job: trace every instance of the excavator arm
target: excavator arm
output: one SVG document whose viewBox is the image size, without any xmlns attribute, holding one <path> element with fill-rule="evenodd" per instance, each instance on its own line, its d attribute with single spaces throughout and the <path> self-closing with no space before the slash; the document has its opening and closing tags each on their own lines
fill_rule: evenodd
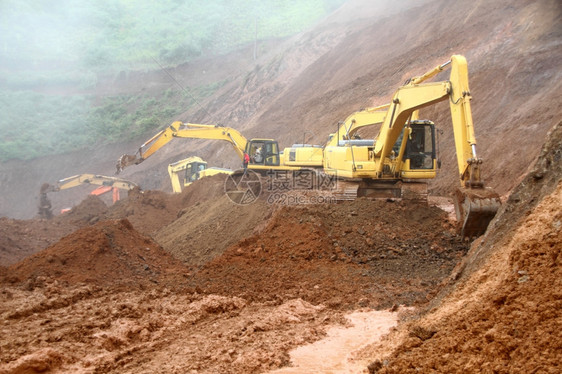
<svg viewBox="0 0 562 374">
<path fill-rule="evenodd" d="M 326 146 L 337 146 L 345 142 L 353 139 L 355 134 L 360 128 L 374 125 L 383 122 L 387 114 L 387 110 L 390 104 L 378 106 L 365 109 L 355 112 L 346 118 L 344 122 L 341 123 L 336 134 L 334 134 L 328 142 Z"/>
<path fill-rule="evenodd" d="M 326 145 L 323 160 L 324 172 L 352 181 L 360 181 L 357 191 L 359 196 L 406 197 L 417 199 L 427 193 L 427 187 L 416 180 L 435 178 L 437 163 L 435 151 L 434 125 L 432 121 L 419 121 L 419 110 L 440 102 L 449 101 L 456 151 L 460 185 L 455 195 L 456 216 L 462 223 L 462 236 L 472 237 L 482 234 L 500 206 L 499 195 L 485 186 L 481 177 L 481 166 L 483 162 L 476 154 L 476 142 L 470 103 L 471 97 L 468 81 L 467 59 L 459 55 L 453 55 L 450 60 L 417 77 L 410 79 L 394 93 L 390 104 L 353 113 L 341 125 Z M 354 140 L 354 134 L 359 128 L 380 123 L 379 133 L 375 140 Z M 451 75 L 447 81 L 427 82 L 449 66 Z"/>
<path fill-rule="evenodd" d="M 145 142 L 141 146 L 135 155 L 122 155 L 116 165 L 118 173 L 128 166 L 134 164 L 139 164 L 175 138 L 184 138 L 207 139 L 223 140 L 230 143 L 240 158 L 243 159 L 247 141 L 247 139 L 236 130 L 232 128 L 224 127 L 217 125 L 211 125 L 184 123 L 177 121 L 172 123 L 169 127 L 161 131 Z"/>
<path fill-rule="evenodd" d="M 374 153 L 379 161 L 375 168 L 377 176 L 383 176 L 383 160 L 388 157 L 394 145 L 404 128 L 412 118 L 418 118 L 417 111 L 422 108 L 442 101 L 449 100 L 455 143 L 460 182 L 460 187 L 455 194 L 455 205 L 458 219 L 462 222 L 462 235 L 470 237 L 482 234 L 500 206 L 499 195 L 490 189 L 485 187 L 481 176 L 480 167 L 483 161 L 476 155 L 476 142 L 470 104 L 471 96 L 468 84 L 468 71 L 466 59 L 459 55 L 453 55 L 450 61 L 438 66 L 421 76 L 413 78 L 405 85 L 399 88 L 394 95 L 375 145 Z M 434 76 L 449 65 L 451 65 L 450 80 L 441 82 L 423 83 L 428 79 Z"/>
<path fill-rule="evenodd" d="M 45 182 L 40 188 L 40 192 L 39 215 L 44 218 L 50 218 L 53 216 L 51 208 L 51 203 L 46 193 L 52 192 L 56 192 L 86 184 L 99 185 L 100 188 L 107 187 L 101 190 L 99 189 L 92 192 L 93 194 L 97 195 L 113 190 L 113 202 L 119 201 L 119 189 L 127 190 L 131 190 L 138 187 L 136 183 L 122 179 L 106 176 L 91 174 L 80 174 L 59 180 L 55 186 Z"/>
<path fill-rule="evenodd" d="M 57 185 L 53 186 L 52 191 L 58 191 L 78 186 L 84 184 L 90 184 L 102 186 L 106 186 L 120 189 L 129 190 L 139 186 L 136 183 L 123 179 L 100 175 L 90 174 L 80 174 L 74 176 L 62 179 L 58 181 Z"/>
</svg>

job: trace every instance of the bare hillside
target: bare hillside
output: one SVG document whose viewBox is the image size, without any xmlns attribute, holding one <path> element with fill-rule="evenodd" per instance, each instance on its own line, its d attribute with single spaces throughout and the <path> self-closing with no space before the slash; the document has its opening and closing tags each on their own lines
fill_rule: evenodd
<svg viewBox="0 0 562 374">
<path fill-rule="evenodd" d="M 280 43 L 269 44 L 257 62 L 242 58 L 242 51 L 213 62 L 202 61 L 200 67 L 190 65 L 173 71 L 181 82 L 195 82 L 205 69 L 221 69 L 219 60 L 229 66 L 230 82 L 194 112 L 186 112 L 177 119 L 188 122 L 222 124 L 240 129 L 248 138 L 257 136 L 278 138 L 282 146 L 304 141 L 322 144 L 338 122 L 360 108 L 388 102 L 395 89 L 409 77 L 423 73 L 456 53 L 465 55 L 468 59 L 478 151 L 486 162 L 484 169 L 486 180 L 502 194 L 513 187 L 536 155 L 547 131 L 560 118 L 560 70 L 556 62 L 562 55 L 559 1 L 545 0 L 530 3 L 525 1 L 468 2 L 435 1 L 399 3 L 382 2 L 375 7 L 370 1 L 355 0 L 349 2 L 313 29 Z M 27 162 L 11 161 L 1 165 L 0 194 L 0 214 L 15 218 L 31 218 L 36 212 L 36 192 L 41 183 L 84 172 L 113 175 L 115 160 L 123 153 L 132 153 L 146 138 L 135 143 L 111 146 L 81 154 L 71 154 Z M 124 177 L 131 179 L 147 189 L 170 189 L 165 166 L 170 162 L 196 153 L 216 166 L 237 167 L 241 164 L 229 145 L 211 141 L 179 140 L 171 143 L 143 164 L 125 171 Z M 456 182 L 453 143 L 447 104 L 442 103 L 422 111 L 422 116 L 435 121 L 443 131 L 440 142 L 443 171 L 432 186 L 435 193 L 446 193 Z M 149 83 L 151 75 L 144 75 L 142 80 L 104 81 L 98 88 L 100 95 L 109 91 L 108 86 L 124 85 L 113 91 L 138 90 L 138 81 Z M 65 207 L 64 200 L 77 203 L 80 197 L 68 194 L 63 198 L 53 197 L 55 206 Z M 172 80 L 167 87 L 160 74 L 153 74 L 161 89 L 174 86 Z M 205 73 L 210 77 L 221 77 L 220 74 Z M 448 79 L 445 72 L 436 79 Z"/>
</svg>

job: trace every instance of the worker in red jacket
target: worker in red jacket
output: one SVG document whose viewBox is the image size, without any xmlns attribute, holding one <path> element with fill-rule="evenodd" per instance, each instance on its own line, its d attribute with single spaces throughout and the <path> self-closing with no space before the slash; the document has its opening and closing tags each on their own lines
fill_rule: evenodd
<svg viewBox="0 0 562 374">
<path fill-rule="evenodd" d="M 243 162 L 244 172 L 246 172 L 250 159 L 249 155 L 247 154 L 249 153 L 244 153 L 244 157 Z"/>
</svg>

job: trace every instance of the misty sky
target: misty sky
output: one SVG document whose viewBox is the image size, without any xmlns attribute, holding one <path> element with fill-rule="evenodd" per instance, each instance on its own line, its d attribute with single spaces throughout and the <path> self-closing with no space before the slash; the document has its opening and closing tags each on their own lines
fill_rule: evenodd
<svg viewBox="0 0 562 374">
<path fill-rule="evenodd" d="M 195 56 L 206 51 L 217 52 L 240 42 L 251 41 L 254 37 L 256 21 L 258 25 L 258 32 L 266 37 L 274 35 L 283 36 L 309 26 L 311 19 L 323 16 L 344 0 L 309 0 L 297 2 L 285 0 L 260 1 L 256 0 L 244 1 L 211 0 L 206 2 L 196 1 L 166 0 L 162 1 L 100 0 L 73 1 L 69 0 L 47 1 L 43 0 L 1 0 L 0 8 L 0 69 L 17 70 L 52 68 L 67 69 L 70 65 L 88 68 L 105 68 L 116 64 L 127 67 L 155 58 L 172 63 Z"/>
</svg>

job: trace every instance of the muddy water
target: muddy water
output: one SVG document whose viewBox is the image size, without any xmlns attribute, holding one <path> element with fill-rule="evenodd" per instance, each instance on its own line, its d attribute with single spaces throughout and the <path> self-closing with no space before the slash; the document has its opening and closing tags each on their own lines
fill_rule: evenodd
<svg viewBox="0 0 562 374">
<path fill-rule="evenodd" d="M 326 338 L 309 345 L 299 347 L 290 352 L 291 366 L 270 372 L 270 374 L 293 374 L 316 373 L 333 374 L 362 373 L 369 363 L 352 360 L 352 354 L 365 346 L 376 342 L 392 328 L 397 325 L 399 315 L 395 312 L 385 311 L 372 311 L 362 312 L 358 311 L 345 316 L 349 321 L 349 327 L 334 327 L 329 329 Z"/>
</svg>

